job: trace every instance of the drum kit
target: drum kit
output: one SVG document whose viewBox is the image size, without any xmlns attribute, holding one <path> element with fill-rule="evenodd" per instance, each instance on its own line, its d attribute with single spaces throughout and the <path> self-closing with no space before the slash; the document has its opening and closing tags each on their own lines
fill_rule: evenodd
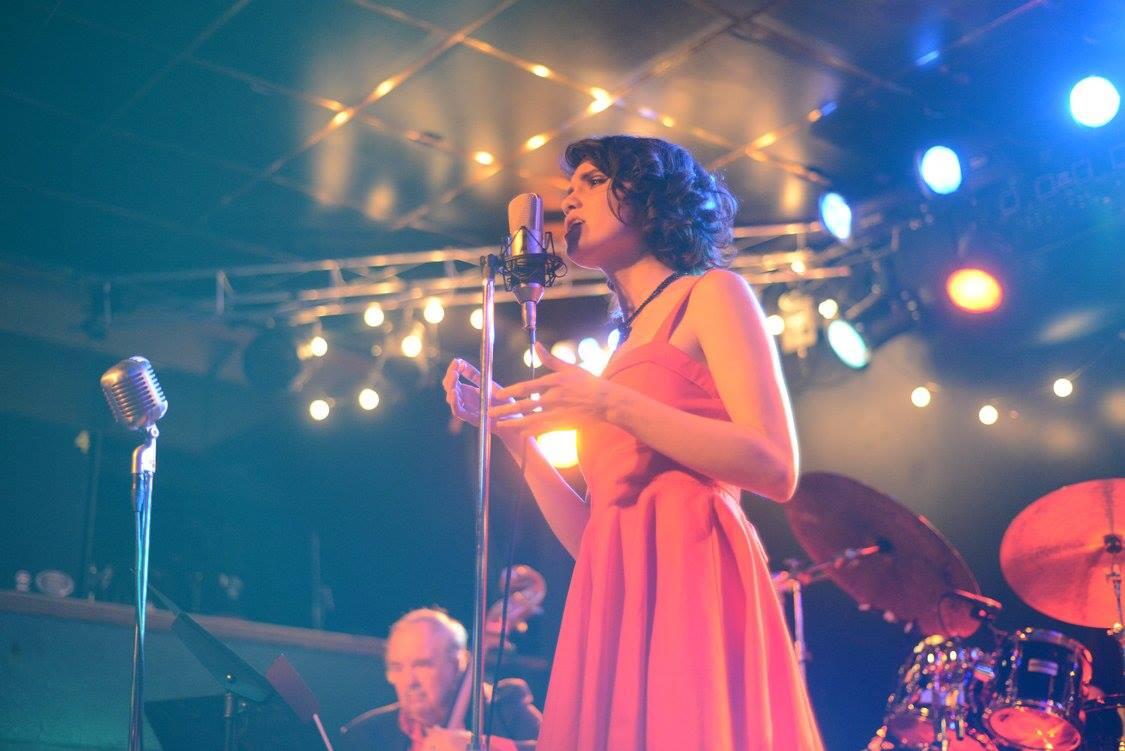
<svg viewBox="0 0 1125 751">
<path fill-rule="evenodd" d="M 924 517 L 914 514 L 890 498 L 850 478 L 827 473 L 806 474 L 785 513 L 795 537 L 816 564 L 775 575 L 777 589 L 794 595 L 795 634 L 799 659 L 805 656 L 799 600 L 800 587 L 825 579 L 832 580 L 864 609 L 881 610 L 887 620 L 916 625 L 925 635 L 904 662 L 886 706 L 883 725 L 867 747 L 867 751 L 1004 751 L 1012 748 L 1039 751 L 1125 751 L 1125 694 L 1106 695 L 1092 684 L 1092 657 L 1082 643 L 1057 631 L 1030 627 L 1004 632 L 994 624 L 1002 605 L 983 594 L 963 558 Z M 1059 489 L 1030 504 L 1009 525 L 1000 545 L 1000 563 L 1004 576 L 1017 596 L 1037 611 L 1065 623 L 1105 629 L 1125 651 L 1125 616 L 1122 611 L 1122 567 L 1125 563 L 1125 478 L 1088 481 Z M 966 641 L 985 624 L 993 637 L 992 649 L 970 646 Z"/>
</svg>

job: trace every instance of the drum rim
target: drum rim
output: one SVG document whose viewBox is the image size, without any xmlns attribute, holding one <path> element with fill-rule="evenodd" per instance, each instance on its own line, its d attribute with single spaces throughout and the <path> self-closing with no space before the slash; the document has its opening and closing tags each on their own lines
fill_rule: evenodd
<svg viewBox="0 0 1125 751">
<path fill-rule="evenodd" d="M 1013 638 L 1021 642 L 1040 641 L 1068 647 L 1077 652 L 1084 658 L 1087 663 L 1092 663 L 1092 657 L 1090 651 L 1082 642 L 1067 636 L 1063 633 L 1056 630 L 1032 627 L 1027 627 L 1014 632 L 1007 641 L 1012 641 Z"/>
<path fill-rule="evenodd" d="M 991 717 L 999 711 L 1009 709 L 1024 707 L 1035 709 L 1049 710 L 1059 706 L 1052 700 L 1043 701 L 1025 700 L 1018 699 L 1011 703 L 999 707 L 991 705 L 985 708 L 981 716 L 981 721 L 992 735 L 1009 745 L 1014 745 L 1021 748 L 1030 748 L 1023 745 L 1019 740 L 1012 738 L 997 730 L 990 722 Z M 1083 727 L 1064 715 L 1048 711 L 1049 715 L 1065 723 L 1078 737 L 1079 745 L 1072 748 L 1081 748 L 1083 736 Z M 1054 705 L 1049 707 L 1042 705 Z"/>
</svg>

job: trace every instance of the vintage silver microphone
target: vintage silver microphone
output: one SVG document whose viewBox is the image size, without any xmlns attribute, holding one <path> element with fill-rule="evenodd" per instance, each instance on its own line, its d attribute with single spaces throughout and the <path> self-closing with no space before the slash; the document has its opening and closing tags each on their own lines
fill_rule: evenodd
<svg viewBox="0 0 1125 751">
<path fill-rule="evenodd" d="M 133 356 L 114 365 L 101 376 L 100 382 L 103 392 L 117 422 L 131 430 L 145 429 L 153 425 L 166 414 L 168 403 L 149 361 L 142 356 Z"/>
<path fill-rule="evenodd" d="M 130 728 L 128 751 L 143 751 L 143 688 L 149 552 L 150 511 L 156 460 L 157 421 L 166 413 L 168 404 L 163 391 L 148 360 L 138 355 L 116 363 L 101 376 L 100 385 L 117 422 L 131 430 L 142 430 L 146 434 L 143 443 L 134 450 L 132 459 L 133 503 L 136 525 L 135 567 L 136 579 L 136 607 L 132 675 Z"/>
<path fill-rule="evenodd" d="M 502 271 L 506 288 L 514 293 L 522 308 L 524 328 L 533 332 L 536 328 L 536 308 L 544 293 L 545 288 L 552 285 L 557 277 L 565 268 L 561 260 L 553 251 L 551 235 L 543 232 L 543 200 L 537 193 L 519 194 L 509 202 L 508 209 L 509 234 L 502 256 Z"/>
</svg>

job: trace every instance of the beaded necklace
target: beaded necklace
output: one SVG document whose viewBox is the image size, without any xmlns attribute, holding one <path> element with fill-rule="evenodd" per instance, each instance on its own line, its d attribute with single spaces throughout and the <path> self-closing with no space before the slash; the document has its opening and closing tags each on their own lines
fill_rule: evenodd
<svg viewBox="0 0 1125 751">
<path fill-rule="evenodd" d="M 619 344 L 625 343 L 631 333 L 632 328 L 632 324 L 642 311 L 671 284 L 679 278 L 684 276 L 684 272 L 676 271 L 671 274 L 662 281 L 644 301 L 628 316 L 615 327 L 620 333 Z"/>
</svg>

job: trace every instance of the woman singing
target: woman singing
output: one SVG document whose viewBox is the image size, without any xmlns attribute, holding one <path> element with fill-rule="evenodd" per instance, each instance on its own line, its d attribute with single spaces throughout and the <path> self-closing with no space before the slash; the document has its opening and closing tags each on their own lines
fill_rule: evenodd
<svg viewBox="0 0 1125 751">
<path fill-rule="evenodd" d="M 793 494 L 797 473 L 796 436 L 778 358 L 760 307 L 745 280 L 722 268 L 722 249 L 729 246 L 736 202 L 725 186 L 681 147 L 653 138 L 610 136 L 571 143 L 564 155 L 571 183 L 563 202 L 568 257 L 578 266 L 602 270 L 619 307 L 621 343 L 600 378 L 538 350 L 549 374 L 495 391 L 494 432 L 518 461 L 525 458 L 525 478 L 552 530 L 576 559 L 545 706 L 538 751 L 820 751 L 822 745 L 759 539 L 739 506 L 740 488 L 783 502 Z M 533 435 L 576 427 L 587 498 L 579 496 L 538 451 Z M 443 380 L 453 415 L 479 423 L 479 372 L 469 364 L 455 359 Z"/>
</svg>

